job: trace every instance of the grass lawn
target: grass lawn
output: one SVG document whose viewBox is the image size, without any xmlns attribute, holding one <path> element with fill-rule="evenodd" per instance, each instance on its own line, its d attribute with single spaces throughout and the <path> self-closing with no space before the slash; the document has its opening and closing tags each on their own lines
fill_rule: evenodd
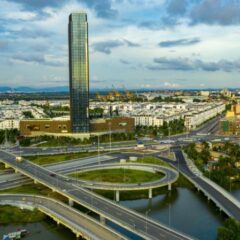
<svg viewBox="0 0 240 240">
<path fill-rule="evenodd" d="M 28 194 L 37 195 L 41 195 L 60 200 L 64 202 L 67 202 L 67 199 L 63 196 L 40 184 L 29 184 L 10 189 L 8 189 L 0 191 L 0 194 Z"/>
<path fill-rule="evenodd" d="M 78 152 L 80 153 L 75 153 L 61 154 L 53 155 L 35 156 L 29 156 L 25 158 L 37 164 L 43 165 L 46 164 L 56 163 L 70 160 L 79 158 L 83 158 L 88 157 L 95 156 L 99 153 L 97 152 Z M 103 153 L 102 151 L 101 154 Z"/>
<path fill-rule="evenodd" d="M 32 211 L 23 209 L 23 210 L 16 207 L 14 207 L 6 205 L 7 206 L 0 206 L 0 224 L 4 224 L 23 223 L 29 223 L 38 222 L 44 220 L 46 217 L 43 213 L 35 209 Z"/>
<path fill-rule="evenodd" d="M 144 156 L 146 157 L 138 158 L 139 159 L 135 162 L 138 163 L 154 164 L 164 166 L 166 166 L 172 168 L 172 166 L 171 166 L 167 163 L 162 160 L 161 159 L 150 156 Z"/>
<path fill-rule="evenodd" d="M 104 169 L 102 170 L 98 170 L 81 173 L 77 173 L 71 174 L 71 176 L 82 179 L 86 180 L 95 181 L 107 182 L 114 183 L 136 183 L 152 181 L 158 180 L 164 176 L 164 174 L 160 173 L 153 173 L 145 171 L 138 170 L 124 169 Z"/>
<path fill-rule="evenodd" d="M 2 163 L 0 163 L 0 170 L 4 170 L 5 168 L 4 164 Z"/>
</svg>

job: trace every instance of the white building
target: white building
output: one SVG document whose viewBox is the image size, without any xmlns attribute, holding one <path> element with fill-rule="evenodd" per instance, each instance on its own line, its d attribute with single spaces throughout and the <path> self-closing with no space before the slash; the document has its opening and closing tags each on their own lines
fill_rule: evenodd
<svg viewBox="0 0 240 240">
<path fill-rule="evenodd" d="M 10 129 L 19 129 L 19 123 L 20 121 L 16 119 L 3 119 L 5 120 L 0 120 L 0 128 L 1 130 Z"/>
</svg>

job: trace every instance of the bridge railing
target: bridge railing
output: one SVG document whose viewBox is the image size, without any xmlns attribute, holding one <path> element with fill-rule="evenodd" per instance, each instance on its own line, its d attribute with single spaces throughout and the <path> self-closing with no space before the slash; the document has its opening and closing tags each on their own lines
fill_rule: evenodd
<svg viewBox="0 0 240 240">
<path fill-rule="evenodd" d="M 114 205 L 123 210 L 140 218 L 141 219 L 161 228 L 180 236 L 184 239 L 192 240 L 193 238 L 192 237 L 178 231 L 164 224 L 158 222 L 148 217 L 148 218 L 134 210 L 124 207 L 116 203 L 97 194 L 83 188 L 78 187 L 80 186 L 75 185 L 75 190 L 78 190 L 86 193 L 87 194 L 106 202 L 107 202 L 112 205 Z M 132 225 L 127 224 L 123 221 L 121 221 L 108 213 L 104 212 L 103 210 L 91 205 L 92 204 L 88 202 L 84 203 L 87 204 L 87 208 L 88 208 L 97 213 L 113 221 L 121 226 L 128 228 L 131 231 L 136 232 L 141 236 L 143 236 L 141 232 L 139 231 L 135 231 L 132 226 Z M 41 179 L 41 178 L 34 176 L 34 173 L 30 173 L 18 166 L 22 166 L 20 165 L 14 165 L 3 159 L 0 159 L 3 162 L 16 169 L 31 178 L 35 179 L 41 183 L 50 186 L 46 181 Z M 50 187 L 54 187 L 55 191 L 56 191 L 65 196 L 71 199 L 76 202 L 79 202 L 77 198 L 72 194 L 70 192 L 64 191 L 60 188 L 55 186 L 54 184 Z M 34 166 L 50 173 L 53 172 L 41 166 L 28 161 L 29 163 L 27 164 L 30 164 Z M 12 153 L 6 152 L 4 153 L 11 155 L 15 159 L 16 156 Z M 144 237 L 147 239 L 153 239 L 150 237 L 148 238 L 145 232 L 144 233 Z M 80 202 L 81 205 L 84 202 Z"/>
<path fill-rule="evenodd" d="M 210 185 L 216 190 L 221 193 L 224 197 L 228 199 L 235 205 L 239 208 L 240 208 L 240 203 L 237 199 L 224 189 L 220 186 L 208 178 L 203 175 L 201 171 L 200 173 L 201 173 L 198 177 L 202 180 L 209 184 Z M 193 161 L 187 157 L 187 155 L 183 152 L 182 152 L 184 157 L 186 161 L 190 162 L 195 168 L 197 168 Z M 191 168 L 188 167 L 190 171 L 194 174 L 194 173 Z M 216 199 L 215 201 L 217 201 Z"/>
</svg>

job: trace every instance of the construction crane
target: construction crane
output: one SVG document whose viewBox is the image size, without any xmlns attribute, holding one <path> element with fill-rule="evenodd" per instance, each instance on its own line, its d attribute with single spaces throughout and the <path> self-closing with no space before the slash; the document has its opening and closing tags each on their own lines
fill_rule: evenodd
<svg viewBox="0 0 240 240">
<path fill-rule="evenodd" d="M 114 86 L 113 84 L 112 86 L 113 90 L 113 94 L 116 99 L 119 99 L 121 97 L 121 93 L 118 92 Z"/>
<path fill-rule="evenodd" d="M 125 86 L 126 85 L 122 85 L 125 91 L 125 95 L 127 99 L 132 99 L 134 96 L 134 94 L 129 91 L 128 90 Z"/>
<path fill-rule="evenodd" d="M 96 92 L 95 96 L 96 94 L 96 99 L 100 101 L 104 100 L 103 99 L 103 96 L 101 95 L 97 92 Z"/>
</svg>

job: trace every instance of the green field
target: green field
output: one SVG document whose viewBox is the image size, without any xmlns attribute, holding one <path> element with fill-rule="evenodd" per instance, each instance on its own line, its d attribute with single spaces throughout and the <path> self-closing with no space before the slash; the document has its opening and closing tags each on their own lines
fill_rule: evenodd
<svg viewBox="0 0 240 240">
<path fill-rule="evenodd" d="M 50 189 L 40 184 L 27 184 L 29 185 L 25 185 L 18 187 L 10 189 L 2 190 L 1 189 L 0 194 L 28 194 L 37 195 L 41 195 L 57 199 L 62 201 L 67 202 L 67 199 L 63 196 L 55 192 L 54 192 Z"/>
<path fill-rule="evenodd" d="M 35 209 L 32 211 L 28 210 L 20 209 L 16 207 L 8 206 L 9 205 L 5 206 L 0 206 L 0 224 L 4 224 L 23 223 L 27 223 L 38 222 L 43 220 L 47 217 L 44 214 L 39 211 Z"/>
<path fill-rule="evenodd" d="M 2 163 L 0 163 L 0 170 L 4 170 L 5 168 L 4 164 Z"/>
<path fill-rule="evenodd" d="M 98 170 L 81 173 L 77 173 L 71 174 L 72 177 L 93 181 L 107 182 L 114 183 L 137 183 L 153 181 L 157 180 L 163 177 L 165 175 L 161 173 L 153 173 L 145 171 L 138 170 L 124 169 L 104 169 L 102 170 Z"/>
<path fill-rule="evenodd" d="M 29 156 L 25 158 L 37 164 L 43 165 L 45 164 L 49 164 L 61 162 L 70 160 L 79 158 L 83 158 L 88 157 L 95 156 L 99 153 L 97 152 L 78 152 L 80 153 L 75 153 L 59 154 L 55 155 L 37 156 Z"/>
<path fill-rule="evenodd" d="M 138 163 L 154 164 L 164 166 L 166 166 L 172 168 L 172 166 L 162 160 L 161 160 L 158 158 L 150 156 L 144 156 L 146 157 L 138 158 L 139 159 L 135 162 Z"/>
</svg>

